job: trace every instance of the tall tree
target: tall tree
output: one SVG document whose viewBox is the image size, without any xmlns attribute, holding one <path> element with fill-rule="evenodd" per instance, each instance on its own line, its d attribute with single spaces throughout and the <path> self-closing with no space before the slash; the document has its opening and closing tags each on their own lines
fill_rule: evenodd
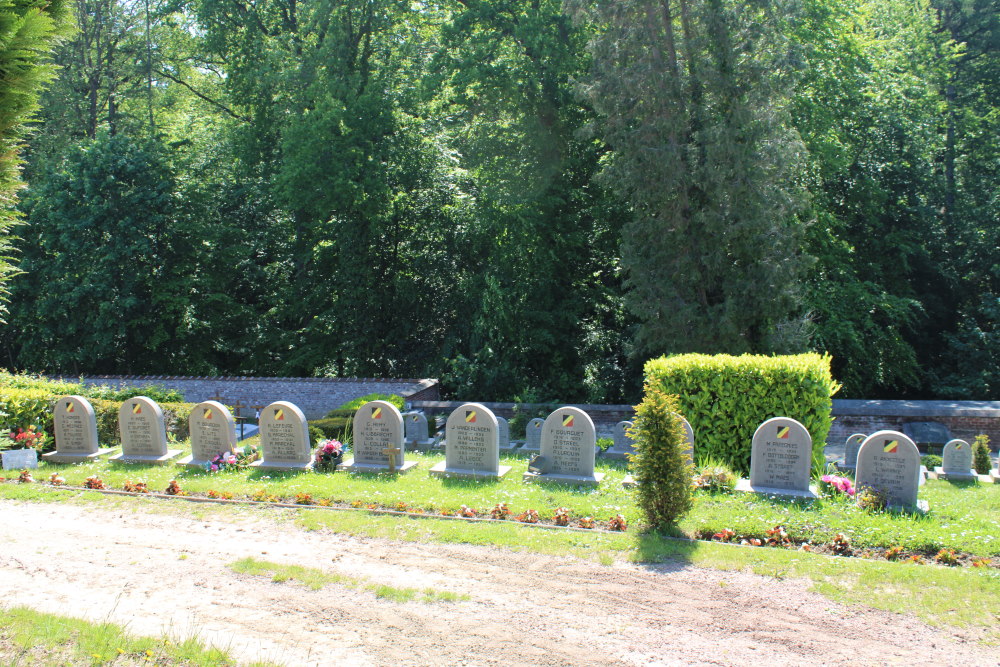
<svg viewBox="0 0 1000 667">
<path fill-rule="evenodd" d="M 801 252 L 802 224 L 798 217 L 804 192 L 798 178 L 804 148 L 789 125 L 787 110 L 791 48 L 782 28 L 791 4 L 773 1 L 749 3 L 724 0 L 570 0 L 568 4 L 595 24 L 597 32 L 590 45 L 594 65 L 583 91 L 604 118 L 599 130 L 613 150 L 603 176 L 632 206 L 632 218 L 624 228 L 622 262 L 628 273 L 627 304 L 640 321 L 636 344 L 644 354 L 687 351 L 737 352 L 800 349 L 806 342 L 799 284 L 806 261 Z"/>
</svg>

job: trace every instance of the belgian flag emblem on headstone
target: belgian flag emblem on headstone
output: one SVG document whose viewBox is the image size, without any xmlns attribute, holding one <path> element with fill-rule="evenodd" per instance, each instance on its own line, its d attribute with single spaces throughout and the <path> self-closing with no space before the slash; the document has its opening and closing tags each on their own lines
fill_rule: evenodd
<svg viewBox="0 0 1000 667">
<path fill-rule="evenodd" d="M 884 447 L 884 453 L 898 453 L 898 440 L 886 440 Z"/>
<path fill-rule="evenodd" d="M 466 411 L 465 418 L 466 423 L 476 423 L 476 410 L 470 410 Z"/>
<path fill-rule="evenodd" d="M 203 419 L 211 420 L 212 418 L 212 409 L 210 408 L 205 408 L 203 411 Z"/>
<path fill-rule="evenodd" d="M 284 416 L 283 409 L 279 408 L 275 408 L 274 415 L 274 419 L 278 421 L 282 421 L 284 420 Z"/>
<path fill-rule="evenodd" d="M 133 414 L 137 414 L 137 415 L 142 413 L 142 408 L 141 404 L 137 403 L 133 403 L 132 410 Z"/>
<path fill-rule="evenodd" d="M 777 438 L 782 439 L 788 439 L 790 435 L 790 426 L 778 426 L 777 429 Z"/>
<path fill-rule="evenodd" d="M 75 410 L 74 403 L 71 401 L 67 401 L 65 405 L 65 411 L 68 413 L 73 413 Z"/>
<path fill-rule="evenodd" d="M 567 414 L 562 416 L 562 426 L 568 428 L 573 427 L 574 423 L 574 416 L 571 414 Z"/>
<path fill-rule="evenodd" d="M 382 408 L 377 406 L 371 408 L 371 419 L 381 419 L 382 415 Z"/>
<path fill-rule="evenodd" d="M 963 447 L 963 444 L 961 443 L 956 443 L 955 448 L 956 451 L 961 451 Z"/>
</svg>

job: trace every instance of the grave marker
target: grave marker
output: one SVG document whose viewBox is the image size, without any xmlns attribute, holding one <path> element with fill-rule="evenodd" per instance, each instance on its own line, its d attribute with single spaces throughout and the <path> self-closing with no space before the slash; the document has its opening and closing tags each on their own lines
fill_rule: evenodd
<svg viewBox="0 0 1000 667">
<path fill-rule="evenodd" d="M 750 480 L 744 479 L 738 482 L 736 490 L 766 494 L 805 498 L 815 498 L 819 495 L 809 486 L 812 455 L 812 439 L 806 428 L 796 420 L 784 417 L 775 417 L 764 422 L 755 431 L 752 441 Z"/>
<path fill-rule="evenodd" d="M 837 463 L 837 467 L 842 470 L 852 471 L 856 470 L 857 459 L 857 455 L 861 445 L 867 436 L 858 432 L 849 436 L 845 442 L 845 451 L 843 461 Z"/>
<path fill-rule="evenodd" d="M 419 451 L 426 451 L 434 447 L 436 443 L 435 439 L 430 437 L 427 417 L 423 413 L 417 412 L 409 412 L 403 415 L 405 435 L 404 440 L 411 449 L 415 449 Z"/>
<path fill-rule="evenodd" d="M 527 425 L 525 431 L 525 444 L 520 448 L 520 452 L 531 453 L 536 453 L 540 452 L 542 427 L 545 420 L 540 418 L 533 418 Z"/>
<path fill-rule="evenodd" d="M 466 478 L 494 478 L 503 477 L 512 467 L 499 465 L 499 427 L 495 415 L 486 407 L 477 403 L 466 403 L 452 412 L 446 423 L 446 460 L 433 467 L 430 471 L 431 475 Z"/>
<path fill-rule="evenodd" d="M 395 406 L 385 401 L 371 401 L 358 409 L 353 418 L 353 435 L 352 452 L 355 457 L 342 465 L 341 469 L 354 472 L 376 472 L 403 473 L 413 468 L 417 462 L 405 460 L 404 429 L 403 417 Z"/>
<path fill-rule="evenodd" d="M 28 448 L 29 449 L 7 450 L 0 453 L 0 464 L 3 470 L 38 469 L 38 455 L 36 450 Z"/>
<path fill-rule="evenodd" d="M 927 510 L 927 501 L 918 501 L 917 496 L 921 474 L 920 455 L 916 445 L 910 438 L 902 433 L 887 430 L 877 432 L 867 437 L 861 446 L 858 455 L 855 486 L 860 494 L 862 488 L 869 488 L 886 493 L 888 506 L 898 508 Z"/>
<path fill-rule="evenodd" d="M 946 443 L 942 455 L 942 466 L 937 467 L 933 470 L 937 473 L 939 479 L 959 481 L 973 481 L 978 480 L 978 475 L 973 468 L 973 459 L 972 448 L 967 441 L 954 439 Z"/>
<path fill-rule="evenodd" d="M 56 450 L 42 455 L 43 460 L 55 463 L 72 463 L 90 461 L 112 452 L 113 448 L 99 449 L 96 417 L 92 406 L 85 397 L 75 396 L 62 396 L 56 400 L 53 412 Z"/>
<path fill-rule="evenodd" d="M 629 421 L 619 421 L 613 428 L 612 434 L 613 446 L 604 453 L 604 456 L 610 459 L 627 459 L 627 454 L 634 454 L 634 442 L 627 432 L 633 426 L 633 422 Z"/>
<path fill-rule="evenodd" d="M 594 472 L 596 432 L 592 419 L 586 412 L 574 407 L 563 407 L 554 411 L 545 419 L 541 428 L 540 452 L 544 462 L 544 472 L 526 472 L 523 476 L 524 481 L 553 481 L 566 484 L 597 486 L 603 479 L 606 474 Z"/>
<path fill-rule="evenodd" d="M 163 412 L 156 402 L 144 396 L 138 396 L 125 401 L 119 409 L 119 428 L 122 444 L 122 452 L 110 457 L 109 460 L 127 463 L 143 463 L 155 465 L 164 465 L 181 454 L 181 450 L 168 450 Z"/>
<path fill-rule="evenodd" d="M 301 410 L 291 402 L 279 401 L 266 406 L 261 412 L 259 422 L 262 456 L 262 460 L 253 462 L 251 466 L 262 469 L 285 470 L 307 470 L 312 468 L 313 462 L 307 424 L 305 417 Z"/>
<path fill-rule="evenodd" d="M 221 453 L 234 453 L 236 442 L 235 420 L 227 407 L 212 399 L 198 404 L 193 408 L 189 416 L 189 428 L 192 454 L 180 460 L 179 464 L 194 467 L 206 467 Z"/>
<path fill-rule="evenodd" d="M 498 427 L 499 449 L 501 452 L 508 453 L 513 451 L 520 445 L 510 441 L 510 429 L 508 420 L 501 416 L 496 416 Z"/>
</svg>

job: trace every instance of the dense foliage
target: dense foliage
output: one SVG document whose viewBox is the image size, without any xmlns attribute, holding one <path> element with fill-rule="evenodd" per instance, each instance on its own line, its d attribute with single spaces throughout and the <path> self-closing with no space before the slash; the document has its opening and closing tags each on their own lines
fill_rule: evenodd
<svg viewBox="0 0 1000 667">
<path fill-rule="evenodd" d="M 637 503 L 650 526 L 658 529 L 672 526 L 691 509 L 693 501 L 692 477 L 695 469 L 685 452 L 687 440 L 680 416 L 681 407 L 677 397 L 663 392 L 657 387 L 649 386 L 642 402 L 637 406 L 634 425 L 630 432 L 634 439 L 634 455 L 630 455 L 631 467 L 637 487 Z"/>
<path fill-rule="evenodd" d="M 695 457 L 714 459 L 744 473 L 748 472 L 753 434 L 761 423 L 773 417 L 788 417 L 799 421 L 812 436 L 814 466 L 821 470 L 825 465 L 824 448 L 831 425 L 832 395 L 840 389 L 830 373 L 830 358 L 812 352 L 798 355 L 767 356 L 746 354 L 738 356 L 690 354 L 650 360 L 645 367 L 648 391 L 656 390 L 679 396 L 680 411 L 690 423 L 696 435 Z"/>
<path fill-rule="evenodd" d="M 39 372 L 405 376 L 442 378 L 449 392 L 478 399 L 619 402 L 639 399 L 642 359 L 675 353 L 829 353 L 844 397 L 990 398 L 1000 384 L 1000 231 L 1000 0 L 417 0 L 317 0 L 75 1 L 76 31 L 52 53 L 60 72 L 45 94 L 26 156 L 18 261 L 25 274 L 11 277 L 12 263 L 0 264 L 0 284 L 10 288 L 10 325 L 0 330 L 5 366 Z M 66 13 L 62 3 L 14 3 L 1 28 L 20 31 L 0 55 L 17 59 L 25 77 L 6 76 L 0 95 L 12 148 L 45 70 L 35 69 Z M 11 161 L 4 186 L 9 198 L 17 177 Z"/>
</svg>

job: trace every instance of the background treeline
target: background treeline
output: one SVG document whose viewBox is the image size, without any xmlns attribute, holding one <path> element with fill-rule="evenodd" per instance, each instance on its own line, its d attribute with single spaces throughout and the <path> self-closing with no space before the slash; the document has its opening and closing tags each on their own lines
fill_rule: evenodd
<svg viewBox="0 0 1000 667">
<path fill-rule="evenodd" d="M 57 48 L 58 77 L 43 96 L 37 131 L 26 148 L 18 261 L 25 273 L 10 281 L 9 325 L 0 330 L 6 366 L 39 372 L 401 376 L 437 376 L 460 397 L 615 402 L 638 399 L 642 360 L 673 352 L 830 352 L 843 397 L 993 398 L 1000 383 L 1000 248 L 1000 2 L 996 0 L 272 0 L 76 0 L 76 31 Z"/>
</svg>

